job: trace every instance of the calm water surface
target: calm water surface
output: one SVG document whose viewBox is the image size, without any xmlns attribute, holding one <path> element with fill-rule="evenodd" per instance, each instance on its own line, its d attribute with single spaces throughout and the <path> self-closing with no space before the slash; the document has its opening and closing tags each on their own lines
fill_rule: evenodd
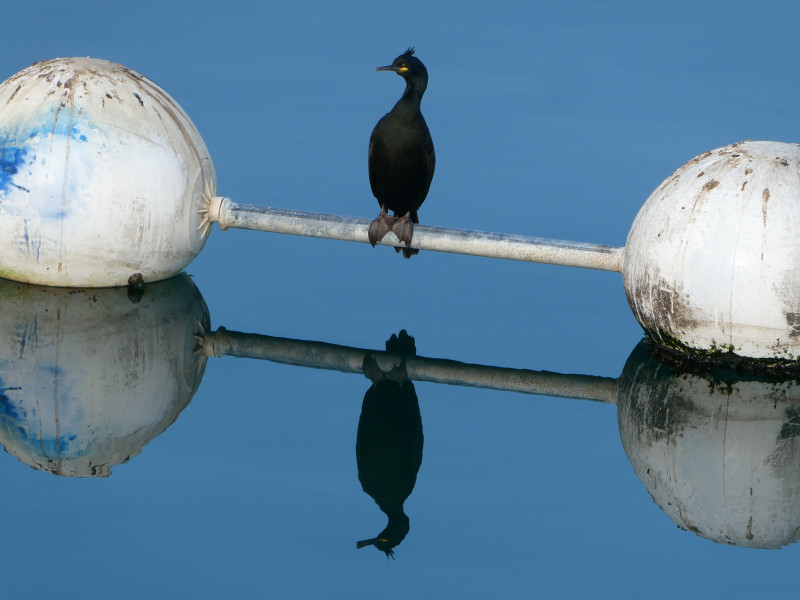
<svg viewBox="0 0 800 600">
<path fill-rule="evenodd" d="M 387 248 L 219 229 L 184 277 L 146 287 L 141 297 L 119 290 L 68 293 L 0 283 L 0 468 L 5 490 L 3 597 L 121 598 L 382 597 L 794 597 L 800 515 L 797 434 L 798 395 L 791 383 L 679 374 L 648 358 L 617 274 L 426 253 L 406 261 Z M 202 132 L 216 164 L 220 193 L 238 202 L 371 217 L 378 213 L 365 172 L 370 129 L 403 91 L 399 78 L 373 71 L 413 43 L 432 76 L 422 107 L 436 143 L 438 172 L 419 218 L 426 224 L 517 233 L 622 246 L 640 204 L 672 170 L 701 152 L 745 138 L 797 141 L 798 59 L 792 42 L 800 13 L 791 3 L 774 3 L 754 14 L 746 2 L 676 3 L 657 8 L 628 3 L 567 2 L 552 10 L 538 6 L 411 3 L 403 6 L 357 3 L 349 7 L 143 2 L 135 10 L 91 2 L 57 15 L 34 1 L 4 9 L 6 51 L 0 59 L 2 79 L 40 59 L 81 54 L 114 60 L 152 77 L 178 100 Z M 557 382 L 562 397 L 406 380 L 419 365 L 406 344 L 392 370 L 380 352 L 401 329 L 412 335 L 417 356 L 505 368 L 528 383 Z M 296 341 L 336 344 L 371 375 L 294 366 L 278 350 L 320 350 Z M 278 361 L 222 356 L 223 329 L 258 336 L 241 338 Z"/>
</svg>

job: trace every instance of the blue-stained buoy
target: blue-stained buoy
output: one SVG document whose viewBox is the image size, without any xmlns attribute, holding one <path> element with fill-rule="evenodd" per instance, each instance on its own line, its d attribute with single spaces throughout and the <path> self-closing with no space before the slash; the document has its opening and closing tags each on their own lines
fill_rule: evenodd
<svg viewBox="0 0 800 600">
<path fill-rule="evenodd" d="M 140 74 L 109 61 L 86 58 L 62 58 L 36 63 L 0 84 L 0 277 L 46 285 L 99 287 L 125 285 L 131 275 L 140 272 L 145 282 L 163 279 L 181 272 L 201 250 L 207 238 L 208 227 L 200 227 L 204 193 L 212 196 L 217 189 L 213 164 L 202 138 L 188 116 L 164 90 Z"/>
</svg>

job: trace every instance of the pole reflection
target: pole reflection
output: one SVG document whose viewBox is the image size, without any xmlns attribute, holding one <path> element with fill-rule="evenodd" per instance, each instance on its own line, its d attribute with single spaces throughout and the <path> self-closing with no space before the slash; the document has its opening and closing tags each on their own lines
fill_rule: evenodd
<svg viewBox="0 0 800 600">
<path fill-rule="evenodd" d="M 360 373 L 365 356 L 371 356 L 385 373 L 402 360 L 409 379 L 502 390 L 545 396 L 590 400 L 617 405 L 620 434 L 627 457 L 653 499 L 679 527 L 716 542 L 755 548 L 778 548 L 795 542 L 800 536 L 800 388 L 797 374 L 749 375 L 722 369 L 706 371 L 687 370 L 653 357 L 646 339 L 634 348 L 619 379 L 465 364 L 455 361 L 412 356 L 404 359 L 395 353 L 364 350 L 330 344 L 231 332 L 221 329 L 204 337 L 204 351 L 212 355 L 256 358 L 309 367 Z"/>
<path fill-rule="evenodd" d="M 76 477 L 109 476 L 112 467 L 137 455 L 145 444 L 165 431 L 187 405 L 200 385 L 208 356 L 238 356 L 365 375 L 372 383 L 363 400 L 356 442 L 357 472 L 363 488 L 387 516 L 387 527 L 376 536 L 358 543 L 358 547 L 373 546 L 390 556 L 410 530 L 403 507 L 414 487 L 423 456 L 422 420 L 413 381 L 426 381 L 616 404 L 621 442 L 634 471 L 656 503 L 679 527 L 716 542 L 754 548 L 780 548 L 800 538 L 800 390 L 798 375 L 749 375 L 719 368 L 710 371 L 686 370 L 653 357 L 644 341 L 632 351 L 618 379 L 469 364 L 417 356 L 414 339 L 402 331 L 388 340 L 385 350 L 368 350 L 332 344 L 218 330 L 211 333 L 208 308 L 190 278 L 181 276 L 139 289 L 60 289 L 0 281 L 0 444 L 26 465 L 57 475 Z"/>
</svg>

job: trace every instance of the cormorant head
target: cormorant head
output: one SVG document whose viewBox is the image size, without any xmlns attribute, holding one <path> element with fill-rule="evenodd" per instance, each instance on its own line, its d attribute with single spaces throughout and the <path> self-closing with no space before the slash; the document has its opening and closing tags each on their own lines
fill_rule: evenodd
<svg viewBox="0 0 800 600">
<path fill-rule="evenodd" d="M 387 558 L 394 558 L 394 548 L 402 542 L 410 530 L 409 519 L 401 510 L 401 515 L 399 518 L 391 519 L 384 530 L 375 538 L 370 539 L 357 542 L 357 549 L 371 545 L 385 553 Z"/>
<path fill-rule="evenodd" d="M 413 56 L 415 48 L 411 47 L 408 50 L 396 58 L 391 65 L 376 68 L 376 71 L 392 71 L 403 77 L 407 82 L 411 80 L 422 80 L 426 85 L 428 78 L 427 70 L 422 62 L 417 58 Z"/>
</svg>

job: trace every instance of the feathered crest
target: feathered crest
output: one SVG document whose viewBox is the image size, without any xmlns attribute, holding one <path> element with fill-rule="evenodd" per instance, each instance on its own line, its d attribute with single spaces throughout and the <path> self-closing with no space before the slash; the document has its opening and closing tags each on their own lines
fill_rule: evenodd
<svg viewBox="0 0 800 600">
<path fill-rule="evenodd" d="M 415 52 L 415 48 L 414 46 L 410 46 L 402 55 L 403 56 L 412 56 Z"/>
</svg>

